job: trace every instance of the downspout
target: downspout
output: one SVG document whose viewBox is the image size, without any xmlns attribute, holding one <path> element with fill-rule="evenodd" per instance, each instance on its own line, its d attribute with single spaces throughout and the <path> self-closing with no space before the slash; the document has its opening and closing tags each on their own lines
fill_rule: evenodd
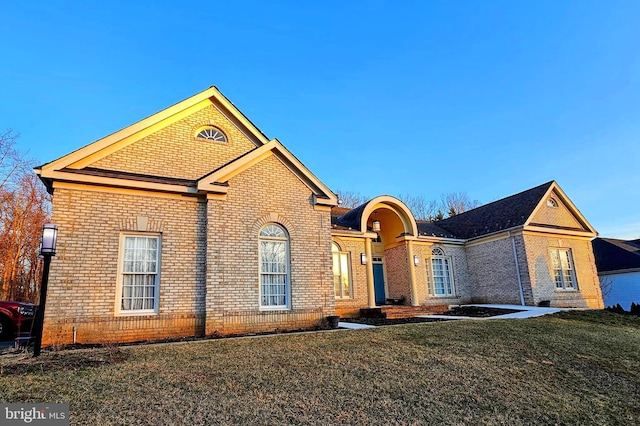
<svg viewBox="0 0 640 426">
<path fill-rule="evenodd" d="M 518 260 L 516 247 L 515 236 L 509 230 L 507 234 L 511 237 L 514 257 L 519 288 L 520 301 L 522 306 L 525 306 L 524 292 L 523 287 L 520 271 L 519 261 Z"/>
</svg>

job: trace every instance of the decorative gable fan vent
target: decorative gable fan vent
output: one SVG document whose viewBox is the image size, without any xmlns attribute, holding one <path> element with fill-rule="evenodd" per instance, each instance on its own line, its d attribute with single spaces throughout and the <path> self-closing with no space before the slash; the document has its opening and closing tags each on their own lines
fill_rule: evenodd
<svg viewBox="0 0 640 426">
<path fill-rule="evenodd" d="M 547 206 L 550 207 L 558 207 L 558 203 L 557 202 L 554 198 L 550 197 L 547 201 Z"/>
<path fill-rule="evenodd" d="M 201 139 L 206 139 L 221 142 L 227 142 L 227 138 L 225 134 L 217 128 L 213 127 L 205 127 L 198 132 L 197 137 Z"/>
</svg>

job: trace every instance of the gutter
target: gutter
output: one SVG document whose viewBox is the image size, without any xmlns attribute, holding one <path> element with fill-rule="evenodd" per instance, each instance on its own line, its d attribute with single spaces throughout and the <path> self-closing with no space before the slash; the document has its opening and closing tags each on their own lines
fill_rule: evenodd
<svg viewBox="0 0 640 426">
<path fill-rule="evenodd" d="M 516 247 L 515 236 L 509 230 L 507 234 L 511 237 L 514 257 L 518 282 L 521 305 L 525 306 L 524 292 L 523 287 L 520 271 L 520 267 L 517 255 L 517 251 Z"/>
</svg>

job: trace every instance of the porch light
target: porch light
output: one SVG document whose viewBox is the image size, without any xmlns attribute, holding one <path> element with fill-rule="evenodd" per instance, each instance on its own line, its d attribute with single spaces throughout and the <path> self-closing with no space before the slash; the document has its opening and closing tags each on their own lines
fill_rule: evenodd
<svg viewBox="0 0 640 426">
<path fill-rule="evenodd" d="M 414 255 L 413 258 L 414 262 L 414 266 L 418 266 L 419 264 L 419 259 L 418 255 Z"/>
<path fill-rule="evenodd" d="M 361 253 L 360 256 L 360 260 L 362 265 L 365 265 L 367 262 L 367 258 L 365 253 Z"/>
<path fill-rule="evenodd" d="M 56 248 L 58 228 L 56 224 L 46 224 L 43 226 L 42 239 L 40 253 L 43 256 L 55 256 L 56 252 Z"/>
<path fill-rule="evenodd" d="M 375 232 L 380 232 L 381 228 L 381 226 L 380 221 L 376 220 L 374 220 L 372 224 L 372 230 Z"/>
</svg>

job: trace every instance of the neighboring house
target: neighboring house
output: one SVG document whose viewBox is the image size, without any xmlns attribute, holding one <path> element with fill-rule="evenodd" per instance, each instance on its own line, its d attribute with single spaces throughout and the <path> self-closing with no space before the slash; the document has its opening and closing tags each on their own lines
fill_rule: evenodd
<svg viewBox="0 0 640 426">
<path fill-rule="evenodd" d="M 353 210 L 339 209 L 337 196 L 276 139 L 268 139 L 214 86 L 141 121 L 36 169 L 53 198 L 53 222 L 59 226 L 58 255 L 52 260 L 43 344 L 125 341 L 313 327 L 329 314 L 358 315 L 358 309 L 383 305 L 390 299 L 414 306 L 481 302 L 537 304 L 546 301 L 554 306 L 602 307 L 602 302 L 589 240 L 597 234 L 554 181 L 437 223 L 417 222 L 407 207 L 394 197 L 380 196 Z"/>
<path fill-rule="evenodd" d="M 621 305 L 625 310 L 629 310 L 632 302 L 640 303 L 640 239 L 630 240 L 624 240 L 608 238 L 595 238 L 592 242 L 594 254 L 604 298 L 604 304 L 608 306 Z"/>
</svg>

